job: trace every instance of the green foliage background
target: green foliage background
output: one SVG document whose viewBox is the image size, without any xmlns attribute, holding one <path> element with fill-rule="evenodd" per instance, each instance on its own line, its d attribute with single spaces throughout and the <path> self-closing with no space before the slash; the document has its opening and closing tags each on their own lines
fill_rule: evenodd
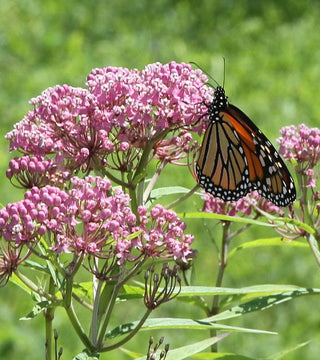
<svg viewBox="0 0 320 360">
<path fill-rule="evenodd" d="M 28 100 L 48 87 L 64 83 L 84 87 L 86 76 L 93 68 L 111 65 L 142 69 L 146 64 L 158 61 L 165 63 L 170 61 L 197 62 L 221 84 L 223 80 L 223 55 L 226 59 L 226 72 L 225 87 L 231 101 L 246 112 L 274 143 L 280 128 L 284 125 L 305 123 L 309 126 L 319 126 L 320 72 L 320 33 L 319 29 L 320 3 L 316 0 L 303 1 L 297 0 L 272 1 L 162 0 L 153 1 L 143 0 L 67 0 L 11 0 L 0 2 L 0 124 L 1 128 L 0 147 L 0 200 L 3 205 L 20 199 L 23 195 L 11 186 L 4 175 L 11 156 L 8 152 L 8 144 L 4 137 L 29 109 Z M 221 351 L 233 351 L 257 358 L 266 356 L 310 339 L 310 345 L 290 355 L 291 359 L 315 359 L 320 349 L 320 305 L 318 297 L 308 297 L 232 321 L 232 325 L 248 326 L 279 332 L 278 336 L 234 334 L 221 342 Z M 238 287 L 265 283 L 292 284 L 308 287 L 320 287 L 319 272 L 309 250 L 290 250 L 285 244 L 280 248 L 250 251 L 237 255 L 228 267 L 224 285 Z M 17 319 L 29 312 L 32 304 L 22 291 L 10 285 L 0 290 L 0 358 L 32 360 L 43 359 L 43 325 L 41 317 L 30 322 L 22 322 Z M 214 285 L 217 262 L 215 250 L 210 241 L 210 234 L 217 232 L 218 226 L 212 223 L 206 224 L 206 231 L 193 220 L 188 222 L 189 229 L 196 234 L 195 247 L 200 251 L 196 265 L 197 285 Z M 64 347 L 64 359 L 70 359 L 83 347 L 69 329 L 64 313 L 58 311 L 56 321 L 60 336 L 60 345 Z M 164 335 L 172 348 L 190 343 L 207 335 L 176 331 L 152 335 Z M 195 186 L 191 176 L 171 167 L 166 172 L 159 185 L 175 184 L 190 187 Z M 205 316 L 196 310 L 187 308 L 183 303 L 172 302 L 158 311 L 157 316 L 184 316 L 187 310 L 195 318 Z M 142 351 L 147 348 L 147 334 L 139 334 L 128 346 L 131 350 Z M 118 351 L 112 354 L 102 355 L 101 359 L 129 359 Z M 125 305 L 119 305 L 119 319 L 126 320 L 128 310 Z M 256 229 L 246 237 L 273 236 Z M 200 201 L 188 202 L 188 210 L 199 209 Z M 139 306 L 132 309 L 134 319 L 138 317 Z"/>
</svg>

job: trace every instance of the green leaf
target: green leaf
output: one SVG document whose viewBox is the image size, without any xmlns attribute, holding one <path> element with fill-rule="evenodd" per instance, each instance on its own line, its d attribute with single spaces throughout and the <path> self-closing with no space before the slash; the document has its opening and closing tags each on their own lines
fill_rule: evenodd
<svg viewBox="0 0 320 360">
<path fill-rule="evenodd" d="M 184 187 L 178 186 L 172 186 L 170 187 L 165 187 L 153 189 L 151 192 L 150 197 L 155 200 L 160 198 L 164 196 L 175 194 L 179 194 L 183 193 L 184 194 L 189 192 L 191 190 L 189 189 Z"/>
<path fill-rule="evenodd" d="M 60 282 L 58 278 L 56 269 L 55 268 L 51 262 L 52 261 L 47 261 L 47 263 L 48 269 L 53 280 L 56 287 L 59 287 L 60 286 Z"/>
<path fill-rule="evenodd" d="M 272 215 L 268 213 L 261 210 L 259 210 L 266 218 L 270 220 L 274 223 L 276 224 L 279 223 L 284 223 L 292 225 L 301 229 L 304 230 L 310 234 L 315 234 L 315 229 L 305 223 L 302 222 L 291 218 L 284 218 Z"/>
<path fill-rule="evenodd" d="M 43 301 L 39 302 L 35 305 L 30 313 L 24 317 L 20 318 L 20 320 L 30 320 L 38 315 L 43 311 L 49 307 L 52 306 L 52 302 L 48 301 Z"/>
<path fill-rule="evenodd" d="M 298 241 L 285 241 L 280 237 L 276 237 L 272 238 L 268 238 L 258 239 L 251 241 L 246 242 L 236 247 L 230 251 L 228 255 L 228 259 L 229 259 L 236 253 L 241 250 L 252 248 L 255 248 L 267 246 L 284 246 L 295 247 L 304 248 L 308 249 L 309 247 L 307 243 Z"/>
<path fill-rule="evenodd" d="M 135 352 L 125 348 L 120 348 L 121 351 L 126 354 L 130 357 L 134 359 L 142 358 L 143 354 Z M 144 354 L 144 360 L 146 360 L 146 356 Z"/>
<path fill-rule="evenodd" d="M 191 212 L 187 213 L 180 213 L 177 215 L 181 218 L 192 218 L 211 219 L 227 221 L 234 222 L 249 224 L 264 226 L 269 227 L 274 227 L 274 225 L 267 222 L 255 220 L 250 218 L 238 217 L 231 216 L 213 213 L 201 212 Z"/>
<path fill-rule="evenodd" d="M 313 295 L 320 294 L 320 289 L 316 288 L 311 288 L 309 289 L 292 285 L 265 284 L 263 285 L 257 285 L 248 287 L 238 288 L 209 287 L 201 286 L 182 286 L 177 299 L 187 302 L 195 303 L 195 297 L 201 296 L 224 295 L 231 296 L 229 295 L 249 296 L 250 298 L 282 293 L 300 292 L 304 295 L 311 294 Z M 142 298 L 144 293 L 144 289 L 138 286 L 133 286 L 125 285 L 123 290 L 126 290 L 119 295 L 120 300 L 126 300 Z M 159 288 L 159 292 L 161 292 L 162 288 Z"/>
<path fill-rule="evenodd" d="M 129 241 L 139 236 L 143 231 L 144 230 L 140 230 L 135 232 L 130 234 L 126 239 L 128 241 Z"/>
<path fill-rule="evenodd" d="M 180 318 L 156 318 L 152 319 L 148 319 L 141 328 L 140 331 L 148 331 L 158 329 L 182 329 L 205 330 L 217 330 L 232 331 L 253 333 L 266 334 L 275 334 L 277 333 L 261 330 L 252 329 L 246 328 L 236 327 L 220 324 L 213 323 L 209 321 L 205 320 L 196 320 Z M 113 329 L 106 334 L 106 339 L 114 338 L 132 332 L 138 324 L 139 320 L 134 322 L 122 324 Z"/>
<path fill-rule="evenodd" d="M 74 283 L 73 286 L 73 291 L 77 296 L 81 297 L 85 297 L 91 301 L 93 300 L 93 295 L 92 282 L 88 281 L 89 282 Z"/>
<path fill-rule="evenodd" d="M 25 260 L 22 265 L 22 266 L 37 270 L 43 272 L 45 272 L 47 274 L 49 273 L 48 268 L 36 262 L 28 260 Z"/>
<path fill-rule="evenodd" d="M 98 360 L 100 358 L 100 354 L 90 355 L 88 355 L 86 351 L 83 352 L 75 356 L 72 360 Z"/>
<path fill-rule="evenodd" d="M 141 329 L 141 331 L 145 330 L 162 329 L 168 329 L 172 328 L 175 329 L 180 328 L 201 330 L 205 330 L 210 329 L 231 331 L 244 332 L 254 333 L 273 334 L 277 334 L 274 332 L 245 328 L 213 323 L 206 320 L 196 320 L 180 318 L 155 318 L 153 319 L 148 319 L 144 324 Z"/>
<path fill-rule="evenodd" d="M 267 358 L 267 359 L 272 360 L 280 360 L 284 358 L 289 354 L 309 344 L 311 342 L 310 340 L 303 343 L 297 345 L 292 348 L 288 349 L 272 355 L 268 357 Z"/>
<path fill-rule="evenodd" d="M 171 195 L 182 194 L 186 194 L 190 192 L 190 189 L 184 187 L 178 186 L 172 186 L 170 187 L 164 187 L 153 189 L 150 194 L 146 203 L 146 206 L 149 208 L 152 204 L 155 201 L 165 196 Z"/>
<path fill-rule="evenodd" d="M 225 333 L 208 339 L 203 340 L 193 344 L 174 349 L 168 351 L 166 358 L 166 360 L 181 360 L 186 359 L 193 355 L 198 353 L 207 348 L 211 346 L 224 338 L 229 335 L 229 333 Z M 144 356 L 137 359 L 138 360 L 145 360 L 147 356 Z M 160 354 L 161 350 L 161 349 L 156 353 Z"/>
<path fill-rule="evenodd" d="M 302 288 L 288 292 L 280 293 L 270 294 L 272 295 L 258 297 L 253 300 L 240 305 L 235 306 L 225 311 L 211 317 L 203 319 L 203 321 L 219 321 L 229 319 L 235 317 L 241 316 L 254 311 L 263 310 L 287 301 L 291 300 L 296 297 L 308 295 L 316 295 L 320 294 L 320 289 L 307 289 Z"/>
<path fill-rule="evenodd" d="M 318 263 L 319 263 L 320 256 L 319 245 L 319 244 L 316 238 L 311 234 L 310 233 L 309 240 L 309 245 L 313 253 L 316 258 Z"/>
<path fill-rule="evenodd" d="M 230 360 L 258 360 L 256 357 L 254 358 L 249 357 L 233 353 L 199 353 L 201 354 L 196 354 L 191 356 L 192 359 L 213 360 L 211 359 Z"/>
<path fill-rule="evenodd" d="M 188 296 L 194 296 L 217 295 L 230 295 L 237 294 L 241 295 L 248 294 L 253 294 L 257 296 L 264 295 L 274 294 L 278 293 L 297 292 L 301 291 L 304 295 L 306 291 L 315 294 L 320 294 L 320 289 L 316 288 L 311 288 L 309 289 L 292 285 L 264 284 L 266 285 L 257 285 L 248 287 L 238 288 L 209 287 L 195 286 L 182 286 L 180 292 L 179 297 Z"/>
<path fill-rule="evenodd" d="M 118 296 L 119 299 L 124 300 L 136 299 L 140 299 L 144 297 L 145 289 L 139 286 L 128 285 L 124 285 L 122 289 L 120 294 Z"/>
<path fill-rule="evenodd" d="M 26 292 L 30 295 L 32 294 L 32 292 L 30 288 L 26 285 L 17 277 L 15 273 L 13 273 L 9 280 L 9 281 L 18 286 L 23 290 Z"/>
</svg>

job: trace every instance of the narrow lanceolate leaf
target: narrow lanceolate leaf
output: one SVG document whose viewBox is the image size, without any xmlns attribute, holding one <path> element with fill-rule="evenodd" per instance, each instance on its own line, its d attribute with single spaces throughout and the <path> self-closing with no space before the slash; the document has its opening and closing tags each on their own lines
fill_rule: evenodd
<svg viewBox="0 0 320 360">
<path fill-rule="evenodd" d="M 265 295 L 280 293 L 288 293 L 293 292 L 297 293 L 301 292 L 304 296 L 306 293 L 316 294 L 320 294 L 320 288 L 305 288 L 293 285 L 263 284 L 265 285 L 258 285 L 240 288 L 233 288 L 213 287 L 191 286 L 182 286 L 178 297 L 193 296 L 218 295 L 241 295 L 250 294 L 258 296 Z"/>
<path fill-rule="evenodd" d="M 33 261 L 27 260 L 25 260 L 22 264 L 22 266 L 26 267 L 43 272 L 45 272 L 47 275 L 49 272 L 47 267 L 37 263 Z"/>
<path fill-rule="evenodd" d="M 260 359 L 245 356 L 234 353 L 215 353 L 209 352 L 211 353 L 202 353 L 193 355 L 189 358 L 193 359 L 210 360 L 218 360 L 216 359 L 223 360 L 258 360 Z"/>
<path fill-rule="evenodd" d="M 274 246 L 292 247 L 309 249 L 309 245 L 305 242 L 297 241 L 284 241 L 283 238 L 279 237 L 275 237 L 273 238 L 264 238 L 246 242 L 236 247 L 230 251 L 228 255 L 228 259 L 230 259 L 233 255 L 241 250 L 243 250 L 261 247 Z"/>
<path fill-rule="evenodd" d="M 209 321 L 203 320 L 196 320 L 180 318 L 156 318 L 154 319 L 148 319 L 141 328 L 140 331 L 146 331 L 162 329 L 172 329 L 207 330 L 212 330 L 233 331 L 250 333 L 269 334 L 275 334 L 277 333 L 266 331 L 239 327 L 235 327 L 226 325 L 213 323 Z M 108 339 L 117 337 L 132 332 L 138 324 L 138 321 L 134 321 L 134 322 L 123 324 L 115 328 L 107 333 L 106 336 Z"/>
<path fill-rule="evenodd" d="M 168 353 L 167 352 L 166 360 L 178 360 L 189 359 L 192 355 L 196 354 L 209 347 L 216 343 L 224 338 L 229 335 L 229 333 L 225 333 L 208 339 L 203 340 L 193 344 L 170 350 L 170 347 Z M 137 359 L 138 360 L 145 360 L 147 356 L 143 356 Z M 158 352 L 158 354 L 157 358 L 160 358 L 159 357 L 161 350 L 161 348 Z"/>
<path fill-rule="evenodd" d="M 238 296 L 246 295 L 250 295 L 252 299 L 252 297 L 257 297 L 264 296 L 272 294 L 281 293 L 300 292 L 304 295 L 309 294 L 320 294 L 320 289 L 315 288 L 309 289 L 304 288 L 293 285 L 264 284 L 266 285 L 259 285 L 247 287 L 239 288 L 208 287 L 202 286 L 182 286 L 179 294 L 178 299 L 183 300 L 188 302 L 187 298 L 191 298 L 190 301 L 194 302 L 194 297 L 200 296 L 213 295 L 240 295 Z M 125 285 L 125 291 L 118 297 L 122 300 L 128 300 L 133 299 L 142 298 L 144 293 L 144 288 L 137 286 L 131 286 Z M 158 291 L 163 291 L 160 287 Z"/>
<path fill-rule="evenodd" d="M 134 359 L 138 359 L 142 357 L 145 360 L 146 360 L 146 356 L 141 353 L 138 353 L 125 348 L 119 348 L 119 350 L 120 350 L 131 358 Z"/>
<path fill-rule="evenodd" d="M 266 309 L 279 304 L 293 299 L 296 297 L 310 295 L 320 295 L 320 289 L 311 289 L 301 288 L 292 291 L 286 292 L 276 293 L 266 296 L 262 296 L 258 297 L 253 300 L 240 305 L 235 306 L 214 316 L 207 318 L 203 319 L 203 321 L 219 321 L 236 317 L 244 315 L 251 312 L 262 310 Z"/>
<path fill-rule="evenodd" d="M 217 330 L 233 331 L 242 332 L 270 334 L 276 334 L 275 332 L 271 332 L 267 331 L 238 327 L 231 326 L 209 322 L 205 320 L 180 319 L 172 318 L 158 318 L 153 319 L 148 319 L 142 327 L 140 331 L 146 330 L 161 329 L 165 328 L 167 329 L 174 328 L 172 329 L 180 328 L 193 329 L 206 330 L 210 329 Z"/>
<path fill-rule="evenodd" d="M 191 212 L 189 213 L 180 213 L 177 215 L 181 218 L 194 218 L 209 219 L 213 219 L 226 221 L 242 223 L 249 224 L 264 226 L 269 227 L 273 227 L 274 225 L 267 222 L 255 220 L 250 218 L 237 217 L 219 214 L 214 213 L 200 212 Z"/>
<path fill-rule="evenodd" d="M 151 191 L 150 198 L 155 200 L 160 198 L 164 196 L 177 194 L 181 194 L 181 193 L 185 194 L 189 192 L 191 190 L 189 189 L 184 187 L 178 186 L 173 186 L 169 187 L 157 188 Z"/>
<path fill-rule="evenodd" d="M 17 274 L 13 273 L 9 280 L 11 282 L 18 286 L 30 295 L 31 295 L 32 291 L 29 287 L 22 282 L 16 275 Z"/>
<path fill-rule="evenodd" d="M 307 345 L 312 341 L 310 339 L 309 341 L 299 344 L 295 346 L 294 347 L 269 356 L 268 356 L 266 360 L 273 360 L 290 359 L 286 357 L 289 354 L 296 351 L 297 350 Z"/>
<path fill-rule="evenodd" d="M 283 223 L 285 223 L 304 230 L 310 234 L 315 234 L 315 229 L 305 223 L 294 219 L 283 217 L 279 217 L 268 213 L 261 210 L 259 210 L 265 217 L 274 223 L 273 225 Z"/>
</svg>

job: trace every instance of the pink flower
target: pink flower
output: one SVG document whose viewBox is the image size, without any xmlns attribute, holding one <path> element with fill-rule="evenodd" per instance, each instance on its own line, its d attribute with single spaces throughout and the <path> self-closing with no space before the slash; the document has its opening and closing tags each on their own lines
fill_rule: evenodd
<svg viewBox="0 0 320 360">
<path fill-rule="evenodd" d="M 56 171 L 56 165 L 54 164 L 52 159 L 44 160 L 44 158 L 40 156 L 34 156 L 26 155 L 19 158 L 12 159 L 9 164 L 9 168 L 6 173 L 7 177 L 13 182 L 13 178 L 18 182 L 19 186 L 26 189 L 30 189 L 35 186 L 40 187 L 48 184 L 51 180 L 52 176 Z"/>
<path fill-rule="evenodd" d="M 300 163 L 304 164 L 303 168 L 312 168 L 316 165 L 320 158 L 320 129 L 316 128 L 308 128 L 306 125 L 302 124 L 298 128 L 295 126 L 288 126 L 281 129 L 280 132 L 282 136 L 279 138 L 277 140 L 280 145 L 280 154 L 284 156 L 286 160 L 294 159 Z"/>
<path fill-rule="evenodd" d="M 12 274 L 18 267 L 21 263 L 27 259 L 31 253 L 31 250 L 25 247 L 19 246 L 15 246 L 17 245 L 5 240 L 0 241 L 0 287 L 5 286 Z"/>
<path fill-rule="evenodd" d="M 306 125 L 302 124 L 297 127 L 292 125 L 282 128 L 280 132 L 282 136 L 277 140 L 280 145 L 279 153 L 283 155 L 287 160 L 293 159 L 298 163 L 295 167 L 298 174 L 307 176 L 307 178 L 305 186 L 314 188 L 316 186 L 316 182 L 319 177 L 319 173 L 314 171 L 314 169 L 319 162 L 320 158 L 320 129 L 316 128 L 308 128 Z"/>
<path fill-rule="evenodd" d="M 62 223 L 66 220 L 65 209 L 65 202 L 69 196 L 58 188 L 47 186 L 40 189 L 35 187 L 25 193 L 25 199 L 16 203 L 9 204 L 0 210 L 0 234 L 9 242 L 11 242 L 18 246 L 25 244 L 31 246 L 38 241 L 40 237 L 44 235 L 49 228 L 52 231 L 59 231 Z"/>
<path fill-rule="evenodd" d="M 257 191 L 252 192 L 246 196 L 234 202 L 226 202 L 223 200 L 203 191 L 202 199 L 204 200 L 204 206 L 203 210 L 207 212 L 220 214 L 224 215 L 235 216 L 239 216 L 243 215 L 248 216 L 253 216 L 252 212 L 259 213 L 259 209 L 272 214 L 279 213 L 277 214 L 283 215 L 282 209 L 273 204 L 269 201 L 261 197 Z"/>
<path fill-rule="evenodd" d="M 180 259 L 186 263 L 188 255 L 192 253 L 191 246 L 194 239 L 192 235 L 184 233 L 186 226 L 177 216 L 177 214 L 172 210 L 167 210 L 157 203 L 150 211 L 151 219 L 149 219 L 146 212 L 141 207 L 139 208 L 140 218 L 140 227 L 143 231 L 134 242 L 136 242 L 135 246 L 137 250 L 146 256 L 166 258 L 173 257 L 175 260 Z"/>
</svg>

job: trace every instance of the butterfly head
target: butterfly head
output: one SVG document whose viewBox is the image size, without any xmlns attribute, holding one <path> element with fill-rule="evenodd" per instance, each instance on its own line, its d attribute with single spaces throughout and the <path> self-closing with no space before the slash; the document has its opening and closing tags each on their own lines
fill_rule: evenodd
<svg viewBox="0 0 320 360">
<path fill-rule="evenodd" d="M 219 120 L 219 113 L 227 108 L 229 104 L 228 102 L 228 98 L 225 94 L 225 91 L 223 87 L 219 86 L 215 89 L 214 94 L 214 98 L 212 102 L 208 108 L 208 112 L 210 120 Z"/>
<path fill-rule="evenodd" d="M 225 94 L 225 91 L 223 87 L 219 86 L 218 86 L 214 92 L 214 103 L 221 109 L 223 109 L 227 107 L 228 105 L 228 98 Z"/>
</svg>

